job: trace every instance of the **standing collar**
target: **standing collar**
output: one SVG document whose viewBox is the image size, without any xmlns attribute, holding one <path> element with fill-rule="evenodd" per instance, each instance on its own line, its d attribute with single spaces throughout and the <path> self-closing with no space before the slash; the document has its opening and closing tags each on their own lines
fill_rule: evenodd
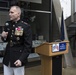
<svg viewBox="0 0 76 75">
<path fill-rule="evenodd" d="M 16 22 L 12 20 L 10 21 L 13 23 L 19 23 L 21 20 L 16 21 Z"/>
<path fill-rule="evenodd" d="M 19 20 L 14 23 L 18 23 L 22 20 Z"/>
</svg>

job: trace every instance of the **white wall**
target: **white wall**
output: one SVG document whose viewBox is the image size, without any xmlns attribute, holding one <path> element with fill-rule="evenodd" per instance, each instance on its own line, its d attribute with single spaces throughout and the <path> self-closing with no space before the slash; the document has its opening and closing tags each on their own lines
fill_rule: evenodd
<svg viewBox="0 0 76 75">
<path fill-rule="evenodd" d="M 61 6 L 63 10 L 64 14 L 64 19 L 68 18 L 71 14 L 71 0 L 60 0 Z M 75 0 L 75 1 L 76 1 L 76 0 Z"/>
<path fill-rule="evenodd" d="M 75 1 L 75 13 L 76 11 L 76 0 Z"/>
</svg>

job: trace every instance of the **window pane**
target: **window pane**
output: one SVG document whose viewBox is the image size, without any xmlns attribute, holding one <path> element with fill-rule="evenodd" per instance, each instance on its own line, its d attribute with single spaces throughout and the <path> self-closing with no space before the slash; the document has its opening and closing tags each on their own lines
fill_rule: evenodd
<svg viewBox="0 0 76 75">
<path fill-rule="evenodd" d="M 51 7 L 50 2 L 51 4 L 50 0 L 42 0 L 42 2 L 40 3 L 32 3 L 31 1 L 30 5 L 30 9 L 34 10 L 38 10 L 49 11 L 50 9 L 50 5 Z"/>
</svg>

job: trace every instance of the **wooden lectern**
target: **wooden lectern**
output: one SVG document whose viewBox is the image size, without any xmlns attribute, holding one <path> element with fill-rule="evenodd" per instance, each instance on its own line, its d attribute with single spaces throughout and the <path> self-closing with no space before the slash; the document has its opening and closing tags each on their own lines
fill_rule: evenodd
<svg viewBox="0 0 76 75">
<path fill-rule="evenodd" d="M 49 43 L 45 43 L 35 48 L 35 52 L 39 54 L 40 54 L 41 60 L 41 75 L 62 75 L 62 55 L 66 53 L 68 53 L 68 51 L 69 41 L 63 41 L 59 42 L 55 42 Z"/>
</svg>

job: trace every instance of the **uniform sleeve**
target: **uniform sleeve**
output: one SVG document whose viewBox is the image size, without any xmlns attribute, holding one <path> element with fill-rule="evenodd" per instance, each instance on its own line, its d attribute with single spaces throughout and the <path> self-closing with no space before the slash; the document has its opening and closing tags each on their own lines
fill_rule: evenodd
<svg viewBox="0 0 76 75">
<path fill-rule="evenodd" d="M 28 56 L 31 51 L 32 47 L 32 34 L 31 27 L 29 26 L 27 26 L 25 30 L 24 28 L 24 49 L 22 54 L 20 58 L 20 59 L 22 62 L 26 61 L 26 60 Z"/>
<path fill-rule="evenodd" d="M 3 28 L 3 29 L 2 33 L 3 31 L 7 32 L 7 27 L 9 24 L 10 23 L 6 22 Z M 6 38 L 1 37 L 2 41 L 7 42 L 8 37 Z"/>
</svg>

